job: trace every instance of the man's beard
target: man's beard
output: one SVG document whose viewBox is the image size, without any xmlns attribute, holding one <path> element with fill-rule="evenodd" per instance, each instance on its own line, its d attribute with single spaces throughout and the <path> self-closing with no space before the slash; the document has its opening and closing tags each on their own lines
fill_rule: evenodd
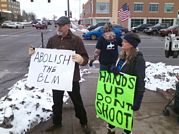
<svg viewBox="0 0 179 134">
<path fill-rule="evenodd" d="M 62 36 L 63 34 L 64 33 L 57 30 L 56 33 L 57 31 L 57 35 Z"/>
</svg>

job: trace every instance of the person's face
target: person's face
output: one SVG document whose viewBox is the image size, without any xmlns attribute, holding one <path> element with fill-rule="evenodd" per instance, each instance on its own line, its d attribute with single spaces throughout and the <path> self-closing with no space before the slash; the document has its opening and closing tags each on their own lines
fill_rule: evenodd
<svg viewBox="0 0 179 134">
<path fill-rule="evenodd" d="M 129 51 L 133 46 L 129 44 L 131 43 L 127 42 L 124 38 L 122 44 L 122 49 L 125 51 Z"/>
<path fill-rule="evenodd" d="M 59 32 L 59 34 L 63 34 L 62 35 L 67 33 L 69 29 L 69 25 L 67 24 L 63 25 L 57 25 L 57 32 Z"/>
</svg>

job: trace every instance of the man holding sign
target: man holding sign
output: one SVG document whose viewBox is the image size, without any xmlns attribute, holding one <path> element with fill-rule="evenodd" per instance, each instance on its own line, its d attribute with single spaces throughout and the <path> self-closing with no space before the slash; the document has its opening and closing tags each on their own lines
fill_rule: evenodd
<svg viewBox="0 0 179 134">
<path fill-rule="evenodd" d="M 56 21 L 57 29 L 57 34 L 50 38 L 47 44 L 47 48 L 52 49 L 57 49 L 70 50 L 75 51 L 76 54 L 72 55 L 72 59 L 75 63 L 75 67 L 74 72 L 72 87 L 72 92 L 67 91 L 74 105 L 76 114 L 75 114 L 77 118 L 79 118 L 81 126 L 85 132 L 86 133 L 90 133 L 90 130 L 87 125 L 87 116 L 86 111 L 83 104 L 80 92 L 80 86 L 79 82 L 80 78 L 79 65 L 86 65 L 88 62 L 88 55 L 85 48 L 81 38 L 73 34 L 70 30 L 70 21 L 68 17 L 62 16 Z M 64 91 L 54 89 L 52 90 L 53 94 L 53 99 L 54 105 L 52 106 L 53 114 L 53 125 L 48 128 L 47 131 L 53 131 L 53 130 L 62 126 L 62 111 L 63 99 Z M 67 84 L 72 84 L 70 83 L 64 83 Z"/>
<path fill-rule="evenodd" d="M 98 85 L 96 99 L 96 109 L 97 115 L 103 119 L 108 122 L 108 133 L 106 134 L 115 134 L 114 128 L 117 127 L 124 129 L 124 130 L 123 134 L 132 134 L 131 132 L 133 124 L 133 111 L 135 111 L 139 110 L 142 100 L 145 89 L 145 84 L 144 80 L 145 76 L 145 61 L 142 54 L 137 48 L 138 45 L 141 41 L 138 35 L 133 33 L 129 33 L 124 36 L 124 38 L 122 44 L 122 50 L 118 60 L 115 67 L 113 67 L 109 70 L 112 72 L 107 72 L 101 71 L 99 77 L 98 81 Z"/>
</svg>

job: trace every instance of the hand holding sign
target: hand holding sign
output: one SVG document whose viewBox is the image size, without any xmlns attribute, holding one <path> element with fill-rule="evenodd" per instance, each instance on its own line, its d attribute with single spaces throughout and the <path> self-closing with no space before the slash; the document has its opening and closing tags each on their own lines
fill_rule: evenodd
<svg viewBox="0 0 179 134">
<path fill-rule="evenodd" d="M 35 48 L 31 46 L 30 46 L 28 50 L 28 52 L 29 56 L 30 56 L 35 53 Z"/>
<path fill-rule="evenodd" d="M 83 57 L 82 56 L 78 54 L 74 54 L 73 56 L 72 54 L 72 60 L 75 62 L 79 63 L 81 65 L 83 62 Z"/>
</svg>

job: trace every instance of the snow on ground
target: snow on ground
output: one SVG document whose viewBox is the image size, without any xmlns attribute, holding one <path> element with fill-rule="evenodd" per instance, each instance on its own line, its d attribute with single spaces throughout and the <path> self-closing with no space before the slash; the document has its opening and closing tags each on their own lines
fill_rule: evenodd
<svg viewBox="0 0 179 134">
<path fill-rule="evenodd" d="M 9 89 L 10 90 L 8 94 L 2 98 L 0 100 L 0 133 L 3 134 L 8 134 L 10 133 L 15 134 L 19 134 L 27 132 L 30 128 L 38 124 L 42 121 L 46 121 L 47 120 L 51 117 L 52 111 L 51 106 L 53 105 L 52 98 L 52 94 L 51 89 L 46 89 L 30 88 L 26 86 L 26 78 L 24 78 L 16 83 L 14 86 Z M 146 62 L 146 87 L 147 89 L 156 91 L 158 88 L 164 90 L 168 89 L 170 88 L 175 89 L 175 83 L 177 80 L 173 72 L 174 67 L 175 68 L 179 68 L 179 66 L 166 66 L 165 63 L 155 63 L 155 64 L 148 62 Z M 81 71 L 81 76 L 82 78 L 84 74 L 88 74 L 90 73 L 90 69 L 85 69 Z M 66 92 L 64 95 L 63 101 L 66 102 L 68 98 L 68 96 Z M 83 77 L 80 82 L 86 81 Z M 10 128 L 4 128 L 3 129 L 5 123 L 5 127 L 6 126 Z M 3 123 L 4 120 L 4 124 Z"/>
<path fill-rule="evenodd" d="M 157 91 L 155 90 L 160 89 L 166 91 L 168 89 L 175 89 L 175 84 L 177 80 L 176 76 L 178 72 L 178 76 L 179 74 L 179 66 L 169 66 L 171 65 L 166 66 L 165 63 L 160 63 L 162 62 L 157 63 L 153 64 L 155 63 L 146 62 L 146 76 L 145 80 L 146 82 L 146 86 L 145 84 L 146 89 Z M 175 69 L 176 71 L 173 70 Z"/>
</svg>

